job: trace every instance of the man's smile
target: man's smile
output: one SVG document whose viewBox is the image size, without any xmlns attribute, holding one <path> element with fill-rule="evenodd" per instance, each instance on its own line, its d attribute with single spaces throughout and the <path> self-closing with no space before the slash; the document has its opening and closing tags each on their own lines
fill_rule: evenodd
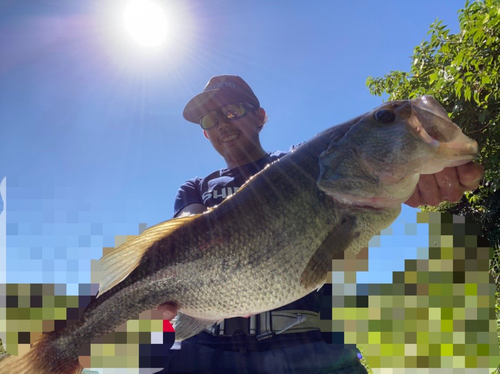
<svg viewBox="0 0 500 374">
<path fill-rule="evenodd" d="M 238 133 L 233 133 L 231 134 L 226 134 L 222 136 L 221 137 L 221 142 L 226 143 L 224 142 L 229 142 L 238 138 L 240 134 Z"/>
</svg>

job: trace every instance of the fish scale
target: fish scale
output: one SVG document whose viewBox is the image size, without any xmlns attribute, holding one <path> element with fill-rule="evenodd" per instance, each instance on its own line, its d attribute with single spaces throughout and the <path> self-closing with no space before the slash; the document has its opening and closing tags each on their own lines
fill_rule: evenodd
<svg viewBox="0 0 500 374">
<path fill-rule="evenodd" d="M 83 345 L 113 330 L 125 321 L 166 302 L 176 303 L 180 309 L 174 324 L 177 340 L 183 340 L 226 318 L 255 314 L 291 303 L 324 285 L 333 258 L 340 258 L 346 249 L 357 253 L 377 233 L 390 225 L 400 212 L 402 203 L 412 194 L 420 174 L 432 174 L 450 165 L 455 166 L 472 160 L 477 154 L 477 144 L 462 133 L 433 98 L 425 96 L 414 100 L 390 102 L 350 121 L 326 130 L 252 177 L 243 187 L 217 207 L 204 214 L 170 220 L 149 228 L 137 237 L 126 242 L 100 260 L 104 275 L 100 285 L 98 297 L 89 304 L 79 321 L 69 327 L 42 336 L 25 356 L 3 358 L 0 362 L 0 374 L 16 372 L 35 374 L 74 374 L 82 371 L 78 361 L 78 352 Z"/>
</svg>

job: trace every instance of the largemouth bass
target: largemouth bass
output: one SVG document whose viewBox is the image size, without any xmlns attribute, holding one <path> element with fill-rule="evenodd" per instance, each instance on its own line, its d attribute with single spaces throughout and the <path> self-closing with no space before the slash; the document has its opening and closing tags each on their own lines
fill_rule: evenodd
<svg viewBox="0 0 500 374">
<path fill-rule="evenodd" d="M 374 235 L 391 224 L 400 213 L 402 203 L 412 195 L 420 175 L 436 173 L 446 167 L 467 163 L 477 156 L 477 144 L 452 123 L 444 110 L 432 97 L 424 96 L 415 100 L 388 102 L 365 114 L 343 124 L 327 129 L 251 178 L 239 191 L 212 210 L 203 214 L 166 221 L 148 229 L 138 237 L 125 243 L 100 260 L 104 275 L 97 298 L 89 304 L 80 320 L 69 327 L 43 335 L 24 356 L 4 358 L 0 363 L 0 374 L 22 373 L 39 374 L 72 374 L 81 372 L 78 356 L 81 347 L 95 338 L 112 331 L 119 325 L 143 311 L 153 309 L 160 304 L 170 302 L 179 305 L 179 314 L 174 326 L 177 340 L 183 340 L 226 318 L 256 314 L 288 304 L 319 288 L 325 283 L 333 258 L 347 250 L 358 252 Z"/>
</svg>

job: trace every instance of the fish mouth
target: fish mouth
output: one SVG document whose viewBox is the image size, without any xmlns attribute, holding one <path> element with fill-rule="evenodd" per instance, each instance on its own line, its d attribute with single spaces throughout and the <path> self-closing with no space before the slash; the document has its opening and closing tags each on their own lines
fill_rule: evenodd
<svg viewBox="0 0 500 374">
<path fill-rule="evenodd" d="M 409 121 L 411 127 L 414 133 L 418 136 L 433 149 L 441 159 L 447 160 L 445 167 L 452 167 L 461 165 L 471 161 L 478 156 L 478 145 L 476 141 L 466 136 L 458 126 L 451 121 L 443 107 L 431 96 L 426 95 L 418 98 L 411 101 L 412 114 L 414 114 L 414 119 Z"/>
<path fill-rule="evenodd" d="M 461 133 L 461 129 L 451 121 L 443 107 L 431 96 L 426 95 L 411 101 L 413 111 L 428 135 L 440 142 L 448 142 L 452 141 Z"/>
</svg>

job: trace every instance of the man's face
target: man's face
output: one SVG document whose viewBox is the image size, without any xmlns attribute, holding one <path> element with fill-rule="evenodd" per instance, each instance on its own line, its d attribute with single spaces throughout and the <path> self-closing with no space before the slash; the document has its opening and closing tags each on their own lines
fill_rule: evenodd
<svg viewBox="0 0 500 374">
<path fill-rule="evenodd" d="M 262 117 L 263 109 L 252 110 L 248 109 L 247 115 L 238 119 L 227 120 L 224 116 L 218 116 L 218 123 L 210 129 L 204 131 L 205 136 L 209 139 L 215 149 L 227 162 L 238 163 L 247 159 L 251 158 L 254 153 L 261 148 L 259 134 L 260 128 L 262 125 Z"/>
</svg>

